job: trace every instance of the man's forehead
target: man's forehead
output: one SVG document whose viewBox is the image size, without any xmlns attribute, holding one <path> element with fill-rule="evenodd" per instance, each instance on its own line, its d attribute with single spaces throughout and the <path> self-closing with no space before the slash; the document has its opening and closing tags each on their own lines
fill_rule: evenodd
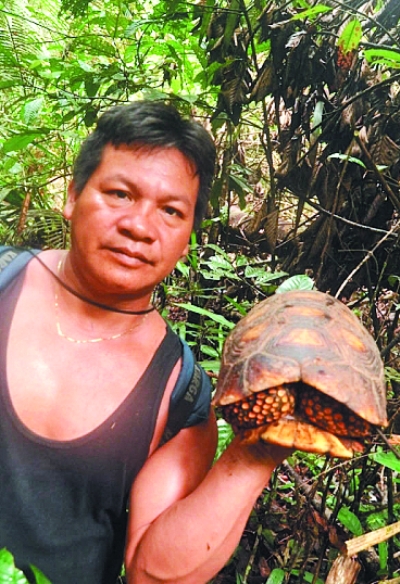
<svg viewBox="0 0 400 584">
<path fill-rule="evenodd" d="M 120 153 L 124 155 L 132 156 L 133 159 L 146 159 L 153 156 L 157 157 L 165 155 L 166 159 L 175 158 L 177 154 L 187 166 L 188 171 L 195 176 L 199 174 L 198 169 L 194 161 L 178 148 L 174 146 L 167 146 L 151 145 L 138 142 L 134 142 L 133 143 L 113 145 L 113 143 L 107 143 L 103 151 L 102 161 L 103 163 L 104 158 L 112 158 L 113 155 Z"/>
</svg>

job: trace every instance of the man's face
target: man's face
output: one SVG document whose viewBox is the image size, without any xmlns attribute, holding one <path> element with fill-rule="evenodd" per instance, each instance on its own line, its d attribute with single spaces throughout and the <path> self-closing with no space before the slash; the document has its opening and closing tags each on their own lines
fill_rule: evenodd
<svg viewBox="0 0 400 584">
<path fill-rule="evenodd" d="M 63 215 L 71 221 L 71 265 L 78 284 L 97 296 L 120 295 L 127 297 L 150 294 L 154 287 L 170 273 L 179 259 L 187 253 L 199 187 L 199 180 L 192 165 L 177 149 L 137 150 L 124 146 L 116 148 L 108 144 L 103 152 L 102 161 L 78 197 L 72 183 Z"/>
</svg>

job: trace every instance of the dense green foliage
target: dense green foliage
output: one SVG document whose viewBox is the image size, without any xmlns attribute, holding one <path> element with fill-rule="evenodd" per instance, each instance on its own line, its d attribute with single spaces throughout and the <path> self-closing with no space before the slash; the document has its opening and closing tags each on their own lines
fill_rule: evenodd
<svg viewBox="0 0 400 584">
<path fill-rule="evenodd" d="M 387 366 L 390 395 L 390 410 L 395 432 L 399 392 L 399 225 L 400 125 L 398 88 L 400 57 L 398 2 L 325 1 L 202 0 L 191 2 L 176 0 L 0 0 L 0 241 L 43 247 L 67 247 L 69 231 L 61 213 L 76 149 L 103 110 L 114 104 L 142 98 L 170 99 L 185 113 L 202 121 L 214 135 L 219 150 L 219 165 L 208 216 L 201 231 L 193 236 L 190 256 L 158 290 L 156 301 L 177 330 L 186 337 L 210 374 L 216 378 L 223 344 L 229 330 L 256 301 L 270 294 L 291 275 L 290 286 L 310 285 L 301 275 L 308 272 L 319 287 L 349 300 L 376 338 Z M 214 583 L 323 582 L 345 539 L 399 519 L 398 484 L 399 462 L 381 441 L 374 440 L 366 455 L 345 463 L 299 454 L 277 474 L 253 514 L 236 555 Z M 399 541 L 395 538 L 377 545 L 370 556 L 360 554 L 363 583 L 398 574 Z M 221 449 L 231 434 L 221 421 Z M 316 494 L 323 500 L 318 509 Z M 313 491 L 303 494 L 310 483 Z"/>
</svg>

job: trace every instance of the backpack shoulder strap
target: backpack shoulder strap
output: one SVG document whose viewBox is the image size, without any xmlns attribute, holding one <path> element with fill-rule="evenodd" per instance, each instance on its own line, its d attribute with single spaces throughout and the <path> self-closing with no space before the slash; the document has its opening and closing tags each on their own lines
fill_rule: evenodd
<svg viewBox="0 0 400 584">
<path fill-rule="evenodd" d="M 207 386 L 206 374 L 195 361 L 194 357 L 190 348 L 184 340 L 180 339 L 183 346 L 181 370 L 171 397 L 168 419 L 160 445 L 162 445 L 173 437 L 183 428 L 184 428 L 195 408 L 203 389 L 208 390 Z"/>
<path fill-rule="evenodd" d="M 8 285 L 19 273 L 32 258 L 32 257 L 40 252 L 40 250 L 34 250 L 30 251 L 20 248 L 8 246 L 0 246 L 0 291 L 4 290 Z"/>
</svg>

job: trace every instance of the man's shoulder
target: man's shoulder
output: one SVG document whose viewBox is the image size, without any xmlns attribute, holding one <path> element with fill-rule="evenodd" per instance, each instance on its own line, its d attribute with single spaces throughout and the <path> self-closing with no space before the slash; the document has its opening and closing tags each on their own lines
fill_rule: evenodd
<svg viewBox="0 0 400 584">
<path fill-rule="evenodd" d="M 30 250 L 22 248 L 2 245 L 0 248 L 0 291 L 6 288 L 21 271 L 32 258 L 39 253 L 40 250 Z"/>
</svg>

